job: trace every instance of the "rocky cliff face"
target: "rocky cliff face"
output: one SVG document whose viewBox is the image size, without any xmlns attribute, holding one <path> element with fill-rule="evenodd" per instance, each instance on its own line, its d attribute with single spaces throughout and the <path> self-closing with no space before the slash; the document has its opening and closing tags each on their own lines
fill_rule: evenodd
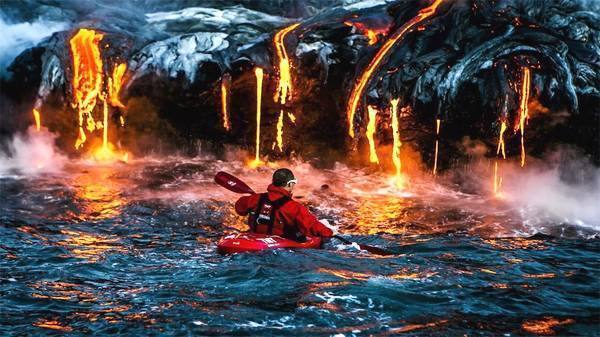
<svg viewBox="0 0 600 337">
<path fill-rule="evenodd" d="M 48 111 L 45 116 L 61 135 L 73 135 L 76 116 L 71 107 L 73 74 L 69 40 L 80 27 L 91 28 L 105 35 L 100 45 L 106 76 L 110 76 L 114 64 L 126 62 L 125 85 L 119 94 L 126 107 L 113 109 L 110 117 L 126 116 L 136 121 L 129 131 L 115 130 L 122 139 L 149 132 L 177 143 L 191 143 L 196 139 L 253 146 L 255 124 L 255 67 L 264 68 L 263 109 L 263 142 L 274 157 L 298 153 L 309 156 L 325 152 L 342 156 L 366 145 L 364 134 L 368 117 L 366 104 L 379 108 L 376 137 L 380 144 L 391 143 L 390 101 L 397 98 L 407 112 L 400 119 L 402 137 L 429 158 L 437 118 L 443 123 L 446 154 L 459 154 L 457 146 L 466 135 L 495 147 L 502 120 L 511 126 L 518 124 L 525 67 L 531 73 L 528 128 L 529 150 L 541 154 L 549 143 L 569 143 L 579 146 L 599 161 L 598 126 L 600 115 L 600 25 L 598 3 L 582 1 L 442 1 L 431 16 L 415 21 L 433 1 L 410 0 L 402 1 L 328 2 L 256 2 L 253 9 L 234 2 L 208 2 L 201 7 L 185 2 L 135 1 L 124 5 L 111 1 L 92 3 L 11 3 L 3 12 L 17 20 L 34 20 L 40 17 L 57 22 L 69 22 L 67 30 L 57 32 L 21 54 L 11 64 L 2 85 L 3 111 L 3 133 L 12 133 L 31 120 L 30 113 L 32 106 Z M 273 100 L 281 73 L 281 57 L 275 34 L 295 23 L 299 24 L 284 35 L 283 45 L 291 64 L 292 94 L 286 102 Z M 349 124 L 348 104 L 357 83 L 391 39 L 399 35 L 359 92 L 357 108 Z M 221 82 L 227 76 L 230 128 L 223 127 Z M 278 122 L 284 126 L 282 151 L 271 145 L 276 142 Z M 508 137 L 507 146 L 518 144 L 518 136 Z M 148 112 L 148 124 L 138 115 Z M 348 137 L 349 128 L 356 131 L 357 137 Z M 34 9 L 30 14 L 24 10 L 27 5 Z"/>
</svg>

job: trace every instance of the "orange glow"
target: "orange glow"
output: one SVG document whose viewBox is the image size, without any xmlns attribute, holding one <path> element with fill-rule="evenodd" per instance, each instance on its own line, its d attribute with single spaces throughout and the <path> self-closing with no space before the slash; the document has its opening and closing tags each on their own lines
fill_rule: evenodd
<svg viewBox="0 0 600 337">
<path fill-rule="evenodd" d="M 261 164 L 260 157 L 260 134 L 261 112 L 262 88 L 263 73 L 263 69 L 257 66 L 254 70 L 256 78 L 256 139 L 255 158 L 253 162 L 253 165 L 257 166 Z"/>
<path fill-rule="evenodd" d="M 112 77 L 108 79 L 109 86 L 108 84 L 110 102 L 111 106 L 121 108 L 125 108 L 124 104 L 120 101 L 119 96 L 120 91 L 123 84 L 123 77 L 128 66 L 124 63 L 117 65 L 113 70 Z"/>
<path fill-rule="evenodd" d="M 83 124 L 84 116 L 87 117 L 88 130 L 92 132 L 95 128 L 92 113 L 96 105 L 97 100 L 101 95 L 103 84 L 102 70 L 103 66 L 100 54 L 99 43 L 104 36 L 89 29 L 80 29 L 76 35 L 70 41 L 70 45 L 73 62 L 73 72 L 72 87 L 74 98 L 73 106 L 78 110 L 79 116 L 80 135 L 75 144 L 75 148 L 79 148 L 85 142 L 86 138 L 83 129 Z"/>
<path fill-rule="evenodd" d="M 506 121 L 502 121 L 501 124 L 498 142 L 497 149 L 497 156 L 501 151 L 503 159 L 506 159 L 505 145 L 504 138 L 504 132 L 507 130 Z"/>
<path fill-rule="evenodd" d="M 123 127 L 125 125 L 125 121 L 123 116 L 119 116 L 120 125 Z"/>
<path fill-rule="evenodd" d="M 228 107 L 228 98 L 229 86 L 229 82 L 224 76 L 222 80 L 221 81 L 221 106 L 223 123 L 223 127 L 228 131 L 230 130 L 230 125 Z"/>
<path fill-rule="evenodd" d="M 45 319 L 42 318 L 37 321 L 32 324 L 32 325 L 37 327 L 49 329 L 56 330 L 64 332 L 72 332 L 73 328 L 63 325 L 59 322 L 57 320 L 53 320 Z"/>
<path fill-rule="evenodd" d="M 276 138 L 278 147 L 280 152 L 284 151 L 283 150 L 283 121 L 284 113 L 281 109 L 280 114 L 278 119 L 277 128 L 277 136 Z"/>
<path fill-rule="evenodd" d="M 375 146 L 374 135 L 376 131 L 376 120 L 377 110 L 372 106 L 368 106 L 368 118 L 369 116 L 367 127 L 366 134 L 369 144 L 369 151 L 370 155 L 369 160 L 372 163 L 379 163 L 377 155 Z"/>
<path fill-rule="evenodd" d="M 395 183 L 398 188 L 401 188 L 403 184 L 402 185 L 401 169 L 402 165 L 400 155 L 400 151 L 402 144 L 400 137 L 400 129 L 398 115 L 398 107 L 399 99 L 397 98 L 391 100 L 392 128 L 393 135 L 393 139 L 392 160 L 395 167 L 396 174 L 395 179 Z"/>
<path fill-rule="evenodd" d="M 279 63 L 278 74 L 278 82 L 276 91 L 274 97 L 275 102 L 280 102 L 281 104 L 285 104 L 287 100 L 291 99 L 293 87 L 292 88 L 291 65 L 285 46 L 285 36 L 288 34 L 300 25 L 300 22 L 289 26 L 277 32 L 274 36 L 273 41 Z"/>
<path fill-rule="evenodd" d="M 103 105 L 103 144 L 102 146 L 104 150 L 108 150 L 108 108 L 106 100 L 104 100 Z"/>
<path fill-rule="evenodd" d="M 368 45 L 375 45 L 378 41 L 378 34 L 386 35 L 387 33 L 388 27 L 379 28 L 371 27 L 367 27 L 363 22 L 355 21 L 344 21 L 344 25 L 355 27 L 362 34 L 368 38 Z"/>
<path fill-rule="evenodd" d="M 441 4 L 442 0 L 436 0 L 429 6 L 420 10 L 416 16 L 402 26 L 383 44 L 362 74 L 358 82 L 356 82 L 350 95 L 350 98 L 347 107 L 347 113 L 349 132 L 350 137 L 354 138 L 355 134 L 353 124 L 355 115 L 359 102 L 362 98 L 365 89 L 372 76 L 382 61 L 387 55 L 396 42 L 403 38 L 406 33 L 418 23 L 435 14 L 437 7 Z"/>
<path fill-rule="evenodd" d="M 438 158 L 439 140 L 439 136 L 441 121 L 440 119 L 436 119 L 436 132 L 435 151 L 434 162 L 433 173 L 434 177 L 437 173 L 437 164 Z"/>
<path fill-rule="evenodd" d="M 530 93 L 530 70 L 526 66 L 523 70 L 523 75 L 520 104 L 519 117 L 518 123 L 515 126 L 515 132 L 520 130 L 521 142 L 521 168 L 525 165 L 526 156 L 525 152 L 524 143 L 525 123 L 529 117 L 528 110 L 528 104 Z"/>
<path fill-rule="evenodd" d="M 575 320 L 571 319 L 560 320 L 552 317 L 545 317 L 542 319 L 525 321 L 522 325 L 523 330 L 533 334 L 542 335 L 554 335 L 555 333 L 554 328 L 561 325 L 571 324 L 575 323 Z"/>
<path fill-rule="evenodd" d="M 40 112 L 36 109 L 34 107 L 33 112 L 33 114 L 36 126 L 36 130 L 39 132 L 41 128 L 41 121 Z"/>
</svg>

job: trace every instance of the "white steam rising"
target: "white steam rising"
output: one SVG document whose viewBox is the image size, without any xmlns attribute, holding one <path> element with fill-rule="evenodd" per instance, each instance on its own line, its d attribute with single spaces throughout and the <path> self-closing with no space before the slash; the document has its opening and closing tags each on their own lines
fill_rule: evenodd
<svg viewBox="0 0 600 337">
<path fill-rule="evenodd" d="M 65 163 L 67 158 L 55 149 L 55 140 L 57 136 L 43 127 L 39 132 L 35 130 L 35 126 L 31 126 L 25 135 L 17 134 L 8 145 L 8 153 L 4 153 L 0 151 L 0 176 L 18 174 L 31 176 L 47 173 L 57 173 L 61 171 Z"/>
<path fill-rule="evenodd" d="M 32 22 L 25 22 L 12 24 L 0 15 L 0 30 L 2 33 L 2 38 L 0 38 L 0 74 L 5 73 L 6 69 L 15 58 L 23 51 L 34 46 L 43 39 L 58 31 L 67 29 L 67 24 L 63 22 L 47 21 L 42 19 Z"/>
</svg>

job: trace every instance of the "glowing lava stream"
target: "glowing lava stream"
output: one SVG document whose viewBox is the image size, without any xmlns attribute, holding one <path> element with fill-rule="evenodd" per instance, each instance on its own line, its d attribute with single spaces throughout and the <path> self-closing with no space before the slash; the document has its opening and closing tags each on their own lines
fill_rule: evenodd
<svg viewBox="0 0 600 337">
<path fill-rule="evenodd" d="M 391 100 L 391 106 L 393 139 L 392 160 L 396 170 L 395 183 L 398 188 L 402 188 L 401 165 L 400 151 L 402 144 L 400 137 L 400 133 L 398 113 L 398 107 L 399 99 L 397 98 Z"/>
<path fill-rule="evenodd" d="M 260 158 L 260 134 L 261 112 L 262 88 L 263 72 L 263 68 L 256 67 L 254 70 L 256 78 L 256 141 L 255 158 L 253 164 L 257 166 L 261 163 Z"/>
<path fill-rule="evenodd" d="M 225 75 L 224 75 L 221 81 L 221 106 L 223 122 L 223 126 L 225 130 L 229 131 L 231 126 L 230 127 L 229 115 L 228 108 L 229 110 L 228 104 L 229 82 L 227 78 L 226 80 Z"/>
<path fill-rule="evenodd" d="M 75 36 L 71 37 L 70 44 L 73 62 L 73 73 L 72 88 L 74 96 L 74 100 L 73 107 L 77 109 L 79 114 L 79 136 L 75 144 L 75 148 L 81 147 L 86 139 L 85 133 L 83 129 L 83 120 L 85 115 L 87 118 L 88 131 L 93 131 L 96 127 L 92 114 L 98 98 L 100 97 L 103 84 L 103 79 L 102 72 L 103 66 L 100 54 L 99 43 L 104 36 L 90 29 L 80 29 Z"/>
<path fill-rule="evenodd" d="M 108 84 L 110 102 L 111 106 L 121 108 L 125 108 L 124 104 L 120 101 L 119 96 L 120 91 L 123 84 L 123 77 L 128 66 L 124 63 L 117 65 L 113 70 L 112 77 L 108 79 L 109 86 Z"/>
<path fill-rule="evenodd" d="M 36 109 L 34 107 L 33 112 L 33 114 L 36 126 L 36 131 L 38 131 L 39 132 L 41 128 L 41 121 L 40 112 Z"/>
<path fill-rule="evenodd" d="M 412 28 L 417 24 L 431 16 L 435 13 L 442 0 L 434 0 L 434 2 L 429 6 L 419 11 L 417 15 L 397 30 L 394 33 L 383 45 L 376 54 L 362 74 L 359 81 L 353 87 L 347 107 L 347 113 L 349 132 L 350 137 L 354 138 L 355 134 L 353 126 L 354 118 L 358 104 L 368 83 L 374 72 L 382 61 L 388 54 L 392 47 Z"/>
<path fill-rule="evenodd" d="M 283 109 L 282 109 L 279 116 L 277 126 L 277 135 L 276 139 L 279 150 L 281 153 L 283 150 L 283 127 L 284 113 Z"/>
<path fill-rule="evenodd" d="M 291 99 L 293 87 L 292 88 L 291 65 L 284 43 L 286 35 L 288 34 L 300 25 L 300 22 L 289 26 L 277 32 L 274 36 L 273 41 L 279 63 L 278 74 L 278 82 L 276 91 L 274 95 L 274 101 L 283 104 L 285 104 L 287 100 Z"/>
<path fill-rule="evenodd" d="M 376 120 L 377 110 L 372 106 L 368 106 L 368 117 L 369 117 L 367 126 L 366 135 L 368 139 L 370 156 L 369 159 L 371 163 L 379 163 L 376 151 L 374 139 L 374 135 L 376 130 Z"/>
<path fill-rule="evenodd" d="M 493 191 L 495 197 L 501 197 L 502 195 L 500 190 L 502 182 L 502 178 L 499 173 L 498 166 L 498 159 L 496 159 L 494 165 Z M 497 156 L 502 152 L 502 159 L 506 159 L 505 147 L 504 138 L 504 133 L 506 130 L 506 122 L 503 120 L 501 123 L 499 136 L 497 150 Z"/>
<path fill-rule="evenodd" d="M 521 167 L 525 166 L 526 153 L 525 155 L 524 141 L 525 123 L 529 117 L 528 112 L 528 104 L 530 93 L 530 69 L 524 66 L 523 71 L 522 87 L 521 94 L 520 107 L 519 116 L 519 120 L 514 129 L 515 132 L 520 130 L 521 142 Z"/>
<path fill-rule="evenodd" d="M 436 132 L 435 151 L 434 162 L 433 173 L 434 177 L 437 173 L 437 166 L 438 157 L 439 137 L 439 133 L 440 129 L 441 121 L 440 119 L 436 119 Z"/>
</svg>

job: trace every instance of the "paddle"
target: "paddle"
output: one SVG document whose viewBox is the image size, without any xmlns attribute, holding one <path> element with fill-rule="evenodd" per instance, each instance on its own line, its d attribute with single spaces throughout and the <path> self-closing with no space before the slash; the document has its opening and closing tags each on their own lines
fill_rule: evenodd
<svg viewBox="0 0 600 337">
<path fill-rule="evenodd" d="M 217 184 L 233 192 L 241 194 L 255 194 L 254 190 L 245 183 L 236 177 L 226 172 L 220 171 L 215 175 L 214 179 Z M 367 245 L 359 244 L 355 242 L 350 241 L 338 235 L 332 236 L 346 244 L 356 245 L 362 250 L 364 250 L 374 254 L 386 256 L 389 255 L 393 255 L 393 253 L 377 247 Z"/>
</svg>

